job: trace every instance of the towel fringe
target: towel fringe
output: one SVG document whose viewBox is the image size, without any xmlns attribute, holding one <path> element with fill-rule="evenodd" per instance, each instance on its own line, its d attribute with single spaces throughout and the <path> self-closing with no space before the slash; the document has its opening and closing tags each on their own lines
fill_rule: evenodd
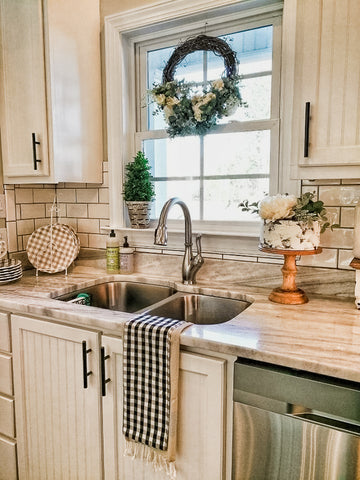
<svg viewBox="0 0 360 480">
<path fill-rule="evenodd" d="M 166 452 L 162 452 L 154 449 L 143 444 L 138 443 L 127 439 L 125 439 L 125 443 L 124 456 L 128 456 L 132 458 L 132 460 L 137 459 L 143 460 L 152 465 L 155 471 L 161 471 L 165 472 L 168 476 L 170 480 L 176 480 L 176 467 L 174 461 L 169 462 L 166 456 Z"/>
</svg>

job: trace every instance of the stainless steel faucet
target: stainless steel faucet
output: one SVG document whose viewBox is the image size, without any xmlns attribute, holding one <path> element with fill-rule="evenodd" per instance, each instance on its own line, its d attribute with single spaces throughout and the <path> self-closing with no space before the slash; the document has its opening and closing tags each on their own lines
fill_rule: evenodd
<svg viewBox="0 0 360 480">
<path fill-rule="evenodd" d="M 159 245 L 167 245 L 167 227 L 166 223 L 169 212 L 173 205 L 177 204 L 182 208 L 185 220 L 185 250 L 182 267 L 182 278 L 184 284 L 195 284 L 196 282 L 195 278 L 198 271 L 204 262 L 204 260 L 201 254 L 201 235 L 197 235 L 196 239 L 197 253 L 194 257 L 193 255 L 192 248 L 192 226 L 190 213 L 186 204 L 181 199 L 174 197 L 168 200 L 164 205 L 161 212 L 157 228 L 155 230 L 154 244 Z"/>
</svg>

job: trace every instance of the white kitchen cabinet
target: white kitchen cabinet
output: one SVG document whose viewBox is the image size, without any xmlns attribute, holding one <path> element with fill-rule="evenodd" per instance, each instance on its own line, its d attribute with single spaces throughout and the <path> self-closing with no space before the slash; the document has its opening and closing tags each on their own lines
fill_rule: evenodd
<svg viewBox="0 0 360 480">
<path fill-rule="evenodd" d="M 99 352 L 100 334 L 93 331 L 56 324 L 49 322 L 15 315 L 11 315 L 13 350 L 15 401 L 19 476 L 20 480 L 55 480 L 59 479 L 98 480 L 103 478 L 101 433 L 102 429 L 100 386 Z M 93 372 L 86 377 L 88 385 L 84 388 L 84 371 Z M 85 345 L 85 366 L 83 353 L 84 341 Z"/>
<path fill-rule="evenodd" d="M 10 339 L 10 333 L 9 314 L 0 311 L 0 480 L 17 480 L 17 460 L 15 430 L 14 403 L 13 388 L 12 365 L 12 359 Z"/>
<path fill-rule="evenodd" d="M 212 480 L 220 480 L 225 478 L 224 452 L 225 438 L 224 429 L 226 413 L 225 395 L 226 383 L 225 376 L 226 369 L 225 360 L 181 351 L 180 362 L 179 394 L 178 443 L 176 456 L 177 480 L 201 479 Z M 106 376 L 111 380 L 106 386 L 106 396 L 103 397 L 104 440 L 104 463 L 106 480 L 169 480 L 165 474 L 153 471 L 152 467 L 138 460 L 123 456 L 124 442 L 122 431 L 122 340 L 115 338 L 103 336 L 102 343 L 105 349 L 105 355 L 110 355 L 106 362 Z"/>
<path fill-rule="evenodd" d="M 293 177 L 306 179 L 347 178 L 360 178 L 360 90 L 359 86 L 360 70 L 360 0 L 286 0 L 284 8 L 284 28 L 285 36 L 283 44 L 284 64 L 287 69 L 293 63 L 293 82 L 292 119 L 291 132 L 285 130 L 285 135 L 291 136 L 291 153 Z M 309 132 L 307 157 L 304 150 L 306 142 L 305 133 L 305 106 L 308 101 L 310 106 L 309 117 Z M 285 96 L 285 109 L 291 109 L 288 104 Z"/>
<path fill-rule="evenodd" d="M 0 0 L 1 82 L 0 104 L 1 108 L 1 139 L 4 183 L 101 182 L 102 146 L 102 127 L 99 0 L 18 0 L 14 1 Z"/>
</svg>

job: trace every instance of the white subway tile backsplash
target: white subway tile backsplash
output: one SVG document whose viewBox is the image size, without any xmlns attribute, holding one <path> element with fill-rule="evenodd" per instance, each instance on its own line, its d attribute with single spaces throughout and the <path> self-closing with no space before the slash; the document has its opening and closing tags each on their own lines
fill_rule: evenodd
<svg viewBox="0 0 360 480">
<path fill-rule="evenodd" d="M 355 216 L 354 218 L 355 212 L 355 208 L 353 207 L 342 207 L 341 210 L 341 226 L 344 227 L 348 227 L 353 228 L 354 226 L 354 222 Z"/>
<path fill-rule="evenodd" d="M 109 215 L 108 163 L 103 161 L 103 184 L 64 183 L 56 185 L 5 185 L 7 205 L 6 209 L 7 213 L 6 222 L 10 239 L 9 247 L 15 251 L 24 249 L 29 236 L 33 230 L 43 225 L 50 223 L 50 213 L 55 193 L 57 197 L 57 205 L 60 210 L 58 217 L 59 221 L 72 226 L 78 233 L 82 247 L 101 249 L 105 248 L 108 233 Z M 341 223 L 341 228 L 333 231 L 329 230 L 322 235 L 321 242 L 323 249 L 323 254 L 299 257 L 298 265 L 320 266 L 335 268 L 348 269 L 349 260 L 352 254 L 354 211 L 355 202 L 360 199 L 360 180 L 330 180 L 302 181 L 302 193 L 317 191 L 319 199 L 324 201 L 331 223 Z M 211 252 L 211 246 L 205 254 L 209 259 L 214 258 L 230 261 L 236 260 L 240 261 L 283 264 L 283 257 L 263 254 L 248 255 L 244 254 L 233 255 Z M 136 248 L 139 252 L 183 256 L 183 250 L 161 249 L 146 248 L 145 243 L 143 248 Z"/>
<path fill-rule="evenodd" d="M 88 205 L 86 204 L 68 204 L 66 205 L 67 217 L 82 218 L 87 218 L 88 216 Z"/>
<path fill-rule="evenodd" d="M 56 206 L 56 211 L 53 211 L 53 217 L 54 219 L 59 218 L 66 216 L 66 204 L 60 203 L 59 202 Z M 46 217 L 50 218 L 51 216 L 51 212 L 54 205 L 52 204 L 54 203 L 49 203 L 45 205 L 46 209 Z"/>
<path fill-rule="evenodd" d="M 90 247 L 89 246 L 89 236 L 88 234 L 80 233 L 78 232 L 77 234 L 80 241 L 80 243 L 81 247 L 86 248 Z"/>
<path fill-rule="evenodd" d="M 319 199 L 323 201 L 326 206 L 350 206 L 355 204 L 360 197 L 360 186 L 355 185 L 351 186 L 319 186 Z"/>
<path fill-rule="evenodd" d="M 78 219 L 78 232 L 85 233 L 100 233 L 99 219 Z"/>
<path fill-rule="evenodd" d="M 34 231 L 35 227 L 34 219 L 29 219 L 27 220 L 18 220 L 17 223 L 17 231 L 18 235 L 30 234 Z"/>
<path fill-rule="evenodd" d="M 45 205 L 43 204 L 21 204 L 20 209 L 21 219 L 25 219 L 38 218 L 45 217 Z"/>
<path fill-rule="evenodd" d="M 17 246 L 18 248 L 17 241 L 17 233 L 16 222 L 7 222 L 7 227 L 6 225 L 7 231 L 7 236 L 8 250 L 10 253 L 18 251 L 17 250 Z"/>
<path fill-rule="evenodd" d="M 55 198 L 55 188 L 53 187 L 54 188 L 34 189 L 33 192 L 34 203 L 53 203 Z"/>
<path fill-rule="evenodd" d="M 109 217 L 109 205 L 107 204 L 89 204 L 88 207 L 88 214 L 89 218 L 108 219 Z"/>
<path fill-rule="evenodd" d="M 315 195 L 314 199 L 317 199 L 318 197 L 318 187 L 316 186 L 303 186 L 302 189 L 302 193 L 308 193 L 306 192 L 314 193 Z"/>
<path fill-rule="evenodd" d="M 109 189 L 107 188 L 99 188 L 99 203 L 109 203 Z"/>
<path fill-rule="evenodd" d="M 57 191 L 57 200 L 59 204 L 64 203 L 76 203 L 76 190 L 73 188 L 58 188 Z"/>
<path fill-rule="evenodd" d="M 15 190 L 15 200 L 17 204 L 29 203 L 32 204 L 33 202 L 33 189 L 29 188 L 25 188 L 21 189 L 17 188 Z"/>
<path fill-rule="evenodd" d="M 353 229 L 336 228 L 331 231 L 330 229 L 326 230 L 321 236 L 321 246 L 325 247 L 336 248 L 353 248 Z"/>
<path fill-rule="evenodd" d="M 77 202 L 80 203 L 98 203 L 99 199 L 99 196 L 98 189 L 94 188 L 88 188 L 86 189 L 78 189 L 76 190 L 76 194 Z"/>
<path fill-rule="evenodd" d="M 329 179 L 327 180 L 302 180 L 302 184 L 305 185 L 340 185 L 341 181 L 342 180 Z"/>
<path fill-rule="evenodd" d="M 47 218 L 43 218 L 35 219 L 35 229 L 37 229 L 43 226 L 49 225 L 50 223 L 50 219 L 46 217 Z"/>
<path fill-rule="evenodd" d="M 316 267 L 321 266 L 331 268 L 337 268 L 337 262 L 338 250 L 334 248 L 335 249 L 329 249 L 323 248 L 322 253 L 314 255 L 307 255 L 301 256 L 299 262 L 298 260 L 297 265 L 304 266 L 312 266 Z"/>
<path fill-rule="evenodd" d="M 103 172 L 103 181 L 102 186 L 104 187 L 108 187 L 109 185 L 109 181 L 108 183 L 109 178 L 108 176 L 108 172 Z"/>
<path fill-rule="evenodd" d="M 105 235 L 95 234 L 89 234 L 88 239 L 89 237 L 89 248 L 93 248 L 104 249 L 106 246 L 106 237 Z"/>
<path fill-rule="evenodd" d="M 15 194 L 14 190 L 5 190 L 5 194 L 6 212 L 6 217 L 7 221 L 12 221 L 16 220 L 15 198 Z"/>
</svg>

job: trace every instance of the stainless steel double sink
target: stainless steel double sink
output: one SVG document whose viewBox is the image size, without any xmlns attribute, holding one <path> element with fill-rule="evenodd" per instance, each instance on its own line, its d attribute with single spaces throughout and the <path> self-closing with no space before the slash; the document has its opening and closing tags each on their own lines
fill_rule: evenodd
<svg viewBox="0 0 360 480">
<path fill-rule="evenodd" d="M 80 289 L 55 298 L 59 300 L 68 301 L 75 299 L 81 292 L 89 295 L 91 300 L 91 306 L 131 313 L 148 313 L 153 315 L 187 321 L 196 324 L 217 324 L 227 322 L 239 314 L 251 304 L 247 301 L 215 296 L 178 292 L 174 288 L 160 285 L 125 281 L 112 281 Z"/>
</svg>

